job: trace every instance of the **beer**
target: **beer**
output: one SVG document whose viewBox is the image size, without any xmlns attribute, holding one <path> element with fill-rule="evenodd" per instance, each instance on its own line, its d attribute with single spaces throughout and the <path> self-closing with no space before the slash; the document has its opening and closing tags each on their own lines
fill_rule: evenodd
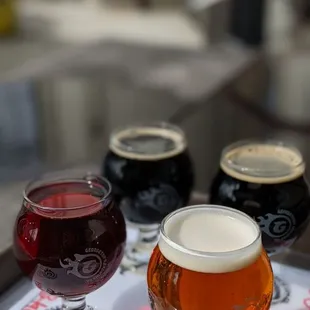
<svg viewBox="0 0 310 310">
<path fill-rule="evenodd" d="M 301 235 L 307 226 L 310 208 L 309 189 L 304 175 L 305 167 L 302 155 L 296 148 L 277 142 L 266 142 L 242 141 L 225 148 L 222 154 L 219 171 L 211 186 L 210 195 L 210 203 L 223 205 L 235 208 L 246 213 L 258 222 L 261 228 L 264 247 L 270 255 L 282 251 L 294 243 L 297 238 Z"/>
<path fill-rule="evenodd" d="M 111 136 L 110 145 L 110 150 L 105 159 L 103 173 L 110 181 L 113 185 L 114 193 L 120 204 L 122 210 L 127 220 L 138 225 L 144 225 L 159 224 L 166 215 L 175 210 L 186 205 L 189 199 L 193 184 L 193 173 L 191 161 L 188 153 L 186 140 L 183 132 L 178 127 L 164 123 L 157 124 L 135 125 L 115 131 Z"/>
<path fill-rule="evenodd" d="M 73 173 L 54 173 L 43 176 L 27 185 L 24 191 L 22 205 L 15 222 L 13 248 L 15 257 L 23 273 L 31 279 L 38 288 L 54 296 L 62 297 L 64 303 L 56 309 L 86 310 L 95 309 L 86 305 L 85 296 L 106 284 L 116 272 L 122 260 L 125 248 L 126 238 L 126 227 L 122 213 L 115 204 L 111 195 L 111 186 L 108 181 L 89 173 L 80 175 L 74 171 Z M 38 303 L 33 307 L 21 307 L 25 309 L 47 309 L 43 303 Z M 0 309 L 8 309 L 3 304 Z"/>
<path fill-rule="evenodd" d="M 230 208 L 210 205 L 202 205 L 184 208 L 176 211 L 167 217 L 161 224 L 160 237 L 158 245 L 154 250 L 149 263 L 147 278 L 151 308 L 155 310 L 193 310 L 210 309 L 214 310 L 255 309 L 266 310 L 270 308 L 273 289 L 273 276 L 270 263 L 262 245 L 260 230 L 256 222 L 242 212 Z"/>
<path fill-rule="evenodd" d="M 139 229 L 138 240 L 135 244 L 128 246 L 121 267 L 125 270 L 137 271 L 147 265 L 151 252 L 158 241 L 159 225 L 165 216 L 187 204 L 193 187 L 193 172 L 191 160 L 188 152 L 186 139 L 182 129 L 167 123 L 155 123 L 134 125 L 119 129 L 113 132 L 110 139 L 110 150 L 104 161 L 103 173 L 113 185 L 114 195 L 128 223 Z"/>
</svg>

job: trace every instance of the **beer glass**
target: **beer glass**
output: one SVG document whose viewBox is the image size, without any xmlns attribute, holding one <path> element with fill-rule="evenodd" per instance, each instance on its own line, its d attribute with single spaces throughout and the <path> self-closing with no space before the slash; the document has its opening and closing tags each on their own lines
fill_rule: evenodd
<svg viewBox="0 0 310 310">
<path fill-rule="evenodd" d="M 73 310 L 94 310 L 92 306 L 86 306 L 85 296 L 107 283 L 116 271 L 122 259 L 125 247 L 126 235 L 125 221 L 121 212 L 112 199 L 110 183 L 103 178 L 88 174 L 86 176 L 66 173 L 47 175 L 30 183 L 25 189 L 22 207 L 17 217 L 14 232 L 14 254 L 20 267 L 24 274 L 31 278 L 37 287 L 52 295 L 64 298 L 62 309 Z"/>
<path fill-rule="evenodd" d="M 231 145 L 223 150 L 220 163 L 220 168 L 211 186 L 210 193 L 210 203 L 223 205 L 237 209 L 246 213 L 258 222 L 262 232 L 263 244 L 269 255 L 281 252 L 286 248 L 292 245 L 304 231 L 308 223 L 310 207 L 309 188 L 305 178 L 305 164 L 302 156 L 298 149 L 280 142 L 272 141 L 242 141 Z"/>
<path fill-rule="evenodd" d="M 189 200 L 193 185 L 193 172 L 191 160 L 187 148 L 187 142 L 183 131 L 178 127 L 167 123 L 161 122 L 157 123 L 137 124 L 115 130 L 110 137 L 110 150 L 104 160 L 103 173 L 112 183 L 115 197 L 129 225 L 139 229 L 138 241 L 128 247 L 122 265 L 124 269 L 138 270 L 140 266 L 146 266 L 151 252 L 158 240 L 159 224 L 166 215 L 173 211 L 186 205 Z"/>
<path fill-rule="evenodd" d="M 161 224 L 159 242 L 151 257 L 148 269 L 147 278 L 150 302 L 152 310 L 194 310 L 209 309 L 224 310 L 255 309 L 266 310 L 270 308 L 273 290 L 273 273 L 268 257 L 262 245 L 260 228 L 255 221 L 245 214 L 232 208 L 210 205 L 199 205 L 184 208 L 176 211 L 166 217 Z"/>
</svg>

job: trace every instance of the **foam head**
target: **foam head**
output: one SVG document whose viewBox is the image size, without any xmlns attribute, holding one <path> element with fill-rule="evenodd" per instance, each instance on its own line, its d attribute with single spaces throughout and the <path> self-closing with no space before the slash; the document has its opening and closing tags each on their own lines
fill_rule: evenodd
<svg viewBox="0 0 310 310">
<path fill-rule="evenodd" d="M 284 143 L 269 141 L 264 142 L 246 141 L 242 141 L 231 145 L 224 149 L 221 159 L 221 169 L 227 174 L 235 178 L 246 182 L 266 184 L 274 184 L 292 181 L 304 174 L 305 166 L 302 155 L 296 148 L 282 144 Z"/>
<path fill-rule="evenodd" d="M 135 125 L 117 130 L 112 133 L 110 141 L 110 148 L 113 152 L 122 157 L 137 160 L 146 160 L 150 161 L 155 160 L 159 160 L 175 156 L 183 152 L 186 147 L 186 141 L 185 136 L 182 130 L 176 126 L 166 123 L 154 123 L 156 124 Z"/>
<path fill-rule="evenodd" d="M 179 266 L 193 271 L 207 273 L 223 273 L 236 271 L 244 268 L 256 261 L 261 254 L 262 249 L 261 234 L 257 223 L 245 214 L 239 211 L 225 207 L 210 205 L 201 205 L 180 209 L 169 215 L 162 223 L 159 244 L 160 252 L 170 261 Z"/>
</svg>

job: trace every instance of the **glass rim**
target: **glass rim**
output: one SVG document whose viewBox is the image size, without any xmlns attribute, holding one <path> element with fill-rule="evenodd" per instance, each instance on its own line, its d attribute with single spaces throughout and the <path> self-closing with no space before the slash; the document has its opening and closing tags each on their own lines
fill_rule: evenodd
<svg viewBox="0 0 310 310">
<path fill-rule="evenodd" d="M 163 220 L 160 225 L 160 237 L 164 239 L 164 241 L 180 252 L 194 256 L 202 257 L 206 258 L 207 257 L 212 258 L 229 257 L 243 252 L 252 247 L 259 242 L 262 244 L 261 237 L 262 239 L 262 234 L 259 226 L 256 221 L 253 220 L 249 215 L 236 209 L 219 205 L 209 204 L 202 204 L 198 205 L 194 205 L 185 207 L 177 210 L 171 213 L 167 216 Z M 165 230 L 165 226 L 168 221 L 176 215 L 190 210 L 197 209 L 212 209 L 217 208 L 224 211 L 228 211 L 243 217 L 254 226 L 257 232 L 256 238 L 250 243 L 244 247 L 233 250 L 222 252 L 214 252 L 202 251 L 190 249 L 176 242 L 169 238 Z"/>
<path fill-rule="evenodd" d="M 71 177 L 62 177 L 54 180 L 46 181 L 46 183 L 34 187 L 30 190 L 31 185 L 41 180 L 40 178 L 34 179 L 28 182 L 23 192 L 23 199 L 29 204 L 33 207 L 46 211 L 70 211 L 87 209 L 95 206 L 106 201 L 108 201 L 111 196 L 112 190 L 112 186 L 108 179 L 104 177 L 99 176 L 95 174 L 86 174 L 83 181 L 82 179 Z M 107 189 L 105 186 L 100 186 L 108 191 L 96 202 L 84 205 L 74 207 L 64 208 L 56 208 L 43 206 L 31 200 L 28 196 L 30 192 L 41 187 L 50 185 L 68 183 L 72 182 L 79 183 L 87 183 L 92 182 L 85 179 L 92 176 L 101 180 L 107 185 Z M 101 184 L 97 182 L 98 186 Z"/>
<path fill-rule="evenodd" d="M 156 129 L 166 129 L 179 135 L 180 139 L 180 140 L 185 146 L 187 145 L 187 141 L 185 133 L 182 128 L 175 124 L 165 121 L 151 121 L 149 122 L 145 121 L 143 122 L 136 122 L 123 126 L 118 127 L 113 130 L 110 135 L 109 144 L 109 148 L 117 146 L 118 147 L 128 152 L 133 152 L 132 148 L 129 146 L 116 139 L 117 136 L 126 131 L 131 130 L 143 128 Z"/>
<path fill-rule="evenodd" d="M 281 147 L 285 149 L 289 150 L 294 153 L 300 158 L 299 162 L 291 165 L 292 169 L 296 169 L 300 168 L 305 165 L 304 159 L 302 154 L 299 149 L 292 144 L 280 140 L 272 139 L 247 139 L 243 140 L 239 140 L 228 145 L 222 150 L 221 155 L 220 162 L 225 165 L 229 168 L 234 169 L 240 173 L 246 173 L 246 171 L 269 172 L 276 172 L 280 169 L 262 168 L 257 168 L 247 167 L 246 165 L 236 164 L 231 160 L 226 158 L 226 155 L 230 152 L 241 147 L 249 145 L 264 145 L 277 147 Z"/>
</svg>

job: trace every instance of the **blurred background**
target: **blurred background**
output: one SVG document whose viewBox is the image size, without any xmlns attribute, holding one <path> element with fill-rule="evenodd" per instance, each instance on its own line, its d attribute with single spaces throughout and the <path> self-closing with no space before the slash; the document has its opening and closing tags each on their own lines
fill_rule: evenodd
<svg viewBox="0 0 310 310">
<path fill-rule="evenodd" d="M 236 140 L 255 137 L 274 138 L 293 143 L 303 152 L 306 162 L 310 165 L 310 56 L 310 2 L 306 0 L 72 0 L 0 0 L 0 180 L 6 187 L 8 183 L 26 180 L 44 171 L 87 165 L 100 166 L 108 146 L 109 133 L 116 127 L 137 121 L 154 120 L 174 121 L 185 130 L 196 169 L 196 191 L 206 192 L 217 168 L 221 149 L 226 145 Z M 3 218 L 14 217 L 11 210 L 2 209 Z M 15 188 L 10 197 L 18 197 Z"/>
<path fill-rule="evenodd" d="M 310 71 L 309 50 L 310 44 L 309 1 L 267 0 L 114 0 L 81 0 L 77 1 L 63 0 L 1 0 L 0 5 L 0 148 L 0 180 L 27 178 L 37 170 L 91 162 L 99 164 L 107 148 L 109 134 L 113 128 L 136 121 L 147 120 L 174 120 L 186 131 L 197 170 L 197 190 L 205 191 L 216 168 L 220 151 L 226 144 L 239 139 L 254 137 L 272 137 L 291 141 L 299 147 L 310 161 L 310 149 L 307 142 L 310 131 L 309 86 Z"/>
</svg>

